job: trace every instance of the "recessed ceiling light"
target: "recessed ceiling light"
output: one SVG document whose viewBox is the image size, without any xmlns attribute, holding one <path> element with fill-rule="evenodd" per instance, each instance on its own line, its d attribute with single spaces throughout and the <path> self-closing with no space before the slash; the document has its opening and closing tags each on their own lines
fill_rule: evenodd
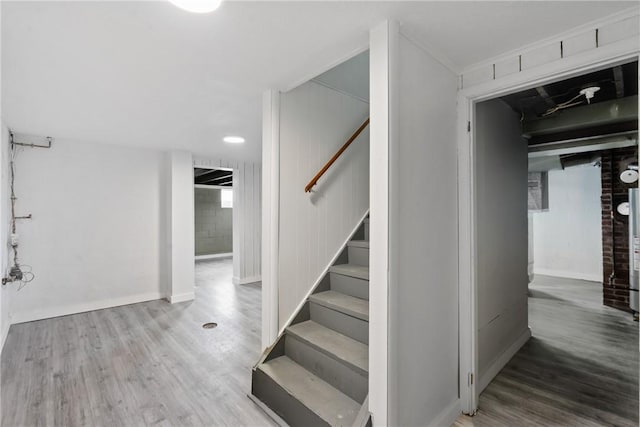
<svg viewBox="0 0 640 427">
<path fill-rule="evenodd" d="M 242 137 L 236 136 L 227 136 L 223 138 L 223 141 L 229 143 L 244 143 L 245 141 L 246 140 Z"/>
<path fill-rule="evenodd" d="M 213 11 L 217 9 L 221 4 L 222 0 L 168 0 L 173 4 L 178 7 L 184 10 L 195 13 L 208 13 Z"/>
</svg>

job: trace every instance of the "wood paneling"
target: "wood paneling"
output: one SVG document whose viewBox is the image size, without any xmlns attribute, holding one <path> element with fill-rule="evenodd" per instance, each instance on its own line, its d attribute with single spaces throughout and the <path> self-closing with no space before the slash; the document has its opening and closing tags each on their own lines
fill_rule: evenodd
<svg viewBox="0 0 640 427">
<path fill-rule="evenodd" d="M 316 185 L 311 193 L 304 193 L 304 186 L 368 116 L 368 104 L 313 82 L 309 82 L 281 96 L 280 123 L 280 192 L 279 281 L 279 327 L 283 326 L 334 256 L 369 207 L 369 130 L 365 130 Z"/>
</svg>

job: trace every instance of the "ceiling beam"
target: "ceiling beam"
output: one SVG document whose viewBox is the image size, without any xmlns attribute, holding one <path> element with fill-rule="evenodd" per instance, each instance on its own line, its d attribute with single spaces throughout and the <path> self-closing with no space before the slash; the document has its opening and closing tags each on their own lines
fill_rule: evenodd
<svg viewBox="0 0 640 427">
<path fill-rule="evenodd" d="M 623 98 L 625 93 L 624 86 L 624 78 L 622 68 L 621 66 L 617 66 L 613 68 L 613 71 L 614 79 L 616 90 L 616 97 L 619 98 Z"/>
<path fill-rule="evenodd" d="M 638 95 L 596 103 L 563 110 L 552 115 L 523 122 L 523 137 L 528 138 L 540 135 L 552 134 L 581 129 L 613 124 L 630 121 L 637 121 L 638 111 Z"/>
<path fill-rule="evenodd" d="M 200 169 L 196 168 L 195 176 L 196 178 L 210 174 L 217 173 L 220 171 L 216 169 Z"/>
<path fill-rule="evenodd" d="M 638 133 L 636 131 L 604 136 L 598 136 L 586 138 L 565 141 L 561 141 L 539 144 L 535 146 L 529 146 L 528 151 L 528 155 L 529 159 L 538 158 L 544 158 L 550 156 L 554 156 L 593 151 L 597 151 L 624 147 L 633 146 L 638 144 Z"/>
<path fill-rule="evenodd" d="M 214 169 L 212 170 L 207 170 L 199 175 L 194 175 L 194 180 L 196 184 L 201 183 L 213 178 L 217 178 L 227 176 L 231 173 L 231 171 Z"/>
<path fill-rule="evenodd" d="M 211 182 L 224 181 L 230 179 L 232 179 L 233 174 L 234 173 L 230 172 L 225 175 L 223 175 L 205 180 L 201 181 L 203 182 L 197 182 L 200 184 L 213 183 Z"/>
<path fill-rule="evenodd" d="M 543 86 L 541 86 L 535 88 L 538 93 L 543 99 L 548 106 L 554 109 L 557 105 L 553 99 L 551 97 Z"/>
</svg>

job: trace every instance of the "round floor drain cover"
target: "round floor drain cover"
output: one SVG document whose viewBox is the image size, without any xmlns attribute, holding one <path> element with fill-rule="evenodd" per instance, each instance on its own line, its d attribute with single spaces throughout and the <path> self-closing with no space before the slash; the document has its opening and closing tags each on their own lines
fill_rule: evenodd
<svg viewBox="0 0 640 427">
<path fill-rule="evenodd" d="M 205 329 L 212 329 L 217 327 L 218 326 L 217 323 L 211 322 L 207 323 L 206 323 L 201 326 Z"/>
</svg>

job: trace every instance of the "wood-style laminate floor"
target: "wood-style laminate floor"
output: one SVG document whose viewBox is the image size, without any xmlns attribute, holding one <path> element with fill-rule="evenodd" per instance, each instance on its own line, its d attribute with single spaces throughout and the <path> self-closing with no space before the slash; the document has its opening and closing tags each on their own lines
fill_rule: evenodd
<svg viewBox="0 0 640 427">
<path fill-rule="evenodd" d="M 164 301 L 155 301 L 45 320 L 12 326 L 2 355 L 2 426 L 198 426 L 273 426 L 273 422 L 247 397 L 250 387 L 251 367 L 259 359 L 260 333 L 260 286 L 233 285 L 231 281 L 231 259 L 198 262 L 196 269 L 196 301 L 171 305 Z M 205 330 L 201 327 L 206 322 L 218 322 L 218 328 Z"/>
<path fill-rule="evenodd" d="M 489 426 L 493 427 L 562 426 L 590 427 L 595 426 L 638 426 L 639 362 L 638 323 L 633 321 L 630 314 L 602 306 L 602 286 L 598 283 L 537 275 L 529 290 L 529 323 L 532 330 L 532 337 L 498 375 L 480 396 L 478 414 L 473 417 L 461 416 L 453 426 L 459 427 L 476 426 Z"/>
</svg>

